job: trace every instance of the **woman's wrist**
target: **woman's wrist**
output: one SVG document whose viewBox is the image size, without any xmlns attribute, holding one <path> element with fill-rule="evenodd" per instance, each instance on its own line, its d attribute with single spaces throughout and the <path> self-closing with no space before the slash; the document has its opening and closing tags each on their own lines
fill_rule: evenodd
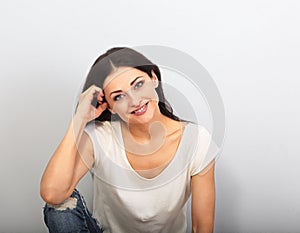
<svg viewBox="0 0 300 233">
<path fill-rule="evenodd" d="M 82 135 L 82 133 L 85 127 L 88 122 L 87 120 L 80 115 L 79 114 L 75 114 L 72 119 L 71 124 L 72 124 L 71 126 L 73 133 L 74 138 L 77 144 L 79 143 Z"/>
<path fill-rule="evenodd" d="M 72 119 L 73 123 L 74 124 L 79 125 L 83 125 L 85 126 L 88 122 L 88 120 L 83 117 L 78 113 L 75 113 Z"/>
</svg>

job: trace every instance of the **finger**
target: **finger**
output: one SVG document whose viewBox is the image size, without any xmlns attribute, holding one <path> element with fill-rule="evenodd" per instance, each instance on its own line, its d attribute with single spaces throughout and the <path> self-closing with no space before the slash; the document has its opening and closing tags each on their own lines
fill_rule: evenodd
<svg viewBox="0 0 300 233">
<path fill-rule="evenodd" d="M 89 91 L 93 93 L 93 94 L 97 93 L 97 94 L 102 92 L 102 89 L 99 87 L 93 84 L 93 85 L 89 87 Z"/>
<path fill-rule="evenodd" d="M 87 95 L 90 100 L 93 98 L 98 98 L 98 94 L 102 92 L 102 89 L 94 85 L 93 85 L 89 87 L 85 92 L 81 93 L 81 98 L 85 98 Z"/>
<path fill-rule="evenodd" d="M 102 89 L 100 88 L 101 91 L 96 90 L 95 89 L 93 94 L 94 98 L 96 98 L 98 100 L 102 101 L 102 95 L 103 97 L 102 93 Z"/>
<path fill-rule="evenodd" d="M 100 105 L 96 110 L 96 115 L 99 116 L 100 116 L 103 111 L 107 108 L 107 103 L 104 103 Z"/>
<path fill-rule="evenodd" d="M 98 97 L 104 97 L 105 96 L 104 91 L 100 88 L 94 91 L 97 93 Z M 99 90 L 100 90 L 100 91 L 99 92 Z"/>
<path fill-rule="evenodd" d="M 98 96 L 98 102 L 102 102 L 103 100 L 103 99 L 99 94 Z"/>
<path fill-rule="evenodd" d="M 107 104 L 108 103 L 104 102 L 98 107 L 102 108 L 102 110 L 105 110 L 107 108 Z"/>
</svg>

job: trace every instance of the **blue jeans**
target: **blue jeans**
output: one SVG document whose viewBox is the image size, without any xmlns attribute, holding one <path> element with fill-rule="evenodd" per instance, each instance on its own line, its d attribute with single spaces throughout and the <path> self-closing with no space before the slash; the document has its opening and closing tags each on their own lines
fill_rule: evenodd
<svg viewBox="0 0 300 233">
<path fill-rule="evenodd" d="M 95 218 L 92 217 L 92 215 L 87 208 L 84 200 L 82 195 L 75 189 L 72 194 L 71 197 L 61 204 L 57 205 L 45 204 L 44 211 L 43 209 L 45 223 L 49 230 L 49 233 L 103 233 L 103 231 L 97 222 Z"/>
</svg>

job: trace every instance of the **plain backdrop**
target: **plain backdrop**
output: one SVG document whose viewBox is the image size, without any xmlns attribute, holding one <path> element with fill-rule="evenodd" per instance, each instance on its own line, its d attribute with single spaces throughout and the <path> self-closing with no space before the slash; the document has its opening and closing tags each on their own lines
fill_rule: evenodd
<svg viewBox="0 0 300 233">
<path fill-rule="evenodd" d="M 42 173 L 50 157 L 64 136 L 72 116 L 74 102 L 79 88 L 95 58 L 109 48 L 115 46 L 163 45 L 178 49 L 194 57 L 204 66 L 213 78 L 223 99 L 226 113 L 226 135 L 221 155 L 217 161 L 216 172 L 217 194 L 215 232 L 224 233 L 276 233 L 300 231 L 300 193 L 299 176 L 300 153 L 299 140 L 300 125 L 299 88 L 300 34 L 299 30 L 300 16 L 300 1 L 255 0 L 249 1 L 230 0 L 226 1 L 144 1 L 140 0 L 126 1 L 67 0 L 63 1 L 12 0 L 0 2 L 0 28 L 1 32 L 0 55 L 1 78 L 0 89 L 1 118 L 0 125 L 0 233 L 30 233 L 47 232 L 42 219 L 43 202 L 39 195 L 39 184 Z M 79 186 L 91 206 L 91 187 L 90 176 L 86 175 Z"/>
</svg>

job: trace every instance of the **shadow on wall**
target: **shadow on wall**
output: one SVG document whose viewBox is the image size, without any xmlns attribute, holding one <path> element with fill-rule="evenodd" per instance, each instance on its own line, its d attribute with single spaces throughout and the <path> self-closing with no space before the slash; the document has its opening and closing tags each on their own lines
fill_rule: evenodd
<svg viewBox="0 0 300 233">
<path fill-rule="evenodd" d="M 240 217 L 241 215 L 237 212 L 240 208 L 241 200 L 240 196 L 242 192 L 238 183 L 237 178 L 234 174 L 238 174 L 228 168 L 230 167 L 220 161 L 216 163 L 216 201 L 215 224 L 215 228 L 214 233 L 239 233 L 243 231 L 239 227 Z"/>
<path fill-rule="evenodd" d="M 83 196 L 86 202 L 88 208 L 92 213 L 93 201 L 93 184 L 92 177 L 91 173 L 87 174 L 80 180 L 80 181 L 77 187 L 80 192 Z"/>
</svg>

